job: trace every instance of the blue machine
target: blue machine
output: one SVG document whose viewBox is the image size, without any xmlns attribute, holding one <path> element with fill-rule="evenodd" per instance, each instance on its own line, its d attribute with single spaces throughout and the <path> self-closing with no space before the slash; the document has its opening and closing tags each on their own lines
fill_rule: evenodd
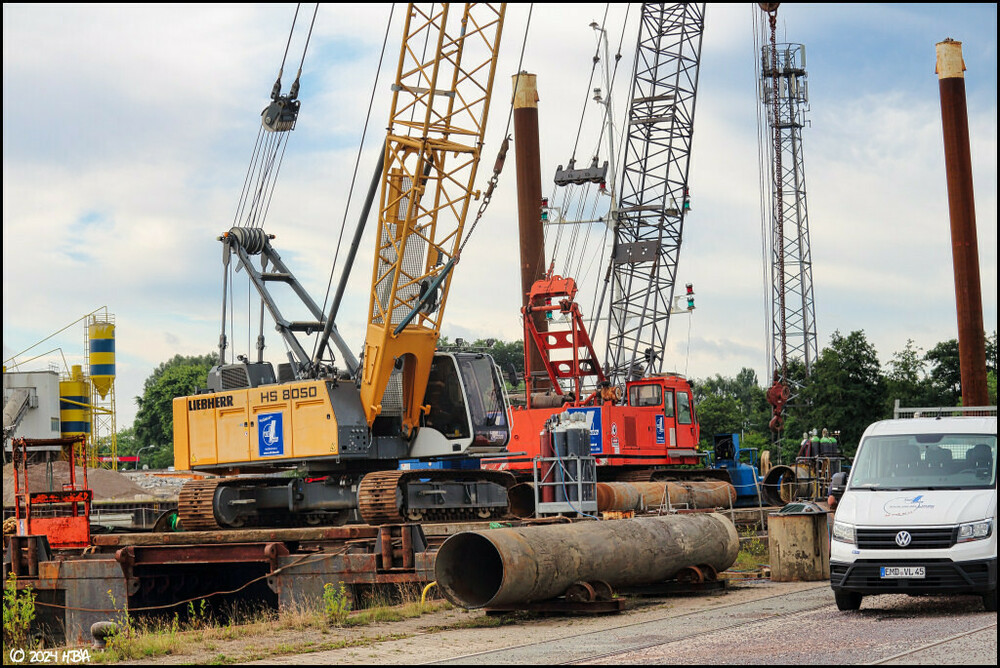
<svg viewBox="0 0 1000 668">
<path fill-rule="evenodd" d="M 740 435 L 735 433 L 716 434 L 713 439 L 713 449 L 712 468 L 723 470 L 727 471 L 738 495 L 736 505 L 742 507 L 761 505 L 759 494 L 762 482 L 757 468 L 752 462 L 758 457 L 756 448 L 746 449 L 740 449 Z M 741 457 L 748 459 L 751 463 L 740 462 Z"/>
</svg>

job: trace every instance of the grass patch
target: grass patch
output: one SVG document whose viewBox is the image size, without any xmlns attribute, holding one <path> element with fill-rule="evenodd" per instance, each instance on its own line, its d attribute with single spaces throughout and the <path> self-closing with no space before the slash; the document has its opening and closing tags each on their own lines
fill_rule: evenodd
<svg viewBox="0 0 1000 668">
<path fill-rule="evenodd" d="M 762 566 L 769 566 L 770 558 L 769 549 L 767 538 L 760 536 L 751 526 L 739 531 L 741 539 L 739 552 L 735 563 L 731 566 L 729 570 L 759 572 Z"/>
<path fill-rule="evenodd" d="M 384 634 L 325 640 L 321 636 L 336 633 L 337 628 L 359 628 L 376 623 L 397 622 L 451 608 L 451 604 L 439 599 L 421 602 L 419 588 L 401 587 L 376 596 L 369 593 L 364 602 L 375 606 L 352 611 L 353 594 L 338 585 L 326 587 L 320 609 L 296 608 L 278 613 L 264 610 L 230 610 L 228 615 L 215 616 L 199 603 L 188 606 L 186 621 L 181 622 L 177 614 L 171 619 L 142 620 L 123 614 L 118 622 L 118 631 L 110 638 L 107 649 L 91 653 L 92 661 L 103 664 L 132 663 L 170 654 L 197 657 L 200 663 L 226 664 L 265 659 L 275 656 L 372 645 L 382 642 L 409 637 L 409 633 Z"/>
</svg>

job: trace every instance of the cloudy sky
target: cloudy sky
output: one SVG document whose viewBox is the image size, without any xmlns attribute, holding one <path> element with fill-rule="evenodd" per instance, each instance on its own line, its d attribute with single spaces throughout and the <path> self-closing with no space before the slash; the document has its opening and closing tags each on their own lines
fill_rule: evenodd
<svg viewBox="0 0 1000 668">
<path fill-rule="evenodd" d="M 214 352 L 221 327 L 221 252 L 216 237 L 232 225 L 260 122 L 288 37 L 295 5 L 3 5 L 3 351 L 22 360 L 58 347 L 69 364 L 83 360 L 83 324 L 31 347 L 93 310 L 107 305 L 117 324 L 119 427 L 131 425 L 143 381 L 157 365 L 173 356 Z M 924 350 L 957 334 L 935 44 L 949 37 L 963 42 L 986 330 L 992 332 L 997 323 L 997 5 L 848 5 L 781 5 L 778 40 L 806 44 L 811 124 L 803 134 L 818 336 L 824 347 L 833 332 L 863 329 L 885 363 L 911 339 Z M 695 284 L 697 311 L 672 321 L 666 366 L 696 378 L 753 368 L 763 378 L 769 360 L 762 266 L 752 6 L 748 3 L 707 7 L 690 176 L 693 211 L 687 220 L 677 282 Z M 391 5 L 321 5 L 302 77 L 300 121 L 291 138 L 266 225 L 280 254 L 319 302 L 323 301 L 344 215 L 352 228 L 388 117 L 389 72 L 398 56 L 402 6 L 396 6 L 383 76 L 374 81 Z M 596 36 L 589 23 L 604 20 L 614 52 L 624 33 L 615 118 L 623 118 L 639 6 L 538 5 L 533 8 L 521 67 L 538 75 L 543 191 L 554 194 L 551 176 L 570 156 L 582 113 L 586 134 L 597 116 L 594 103 L 584 112 Z M 451 337 L 520 339 L 514 160 L 509 160 L 496 195 L 456 271 L 443 334 Z M 486 148 L 483 183 L 503 135 L 511 88 L 525 35 L 529 5 L 509 5 Z M 373 241 L 366 238 L 338 325 L 346 340 L 359 351 L 366 320 Z M 580 272 L 582 304 L 591 304 L 602 238 L 597 229 L 582 245 L 588 256 L 556 267 L 559 273 Z M 353 203 L 348 196 L 373 85 L 375 102 Z M 236 316 L 235 351 L 248 350 L 246 316 Z M 292 40 L 290 62 L 297 63 L 305 32 Z M 59 354 L 28 363 L 21 370 L 44 368 Z M 273 335 L 268 350 L 281 348 Z"/>
</svg>

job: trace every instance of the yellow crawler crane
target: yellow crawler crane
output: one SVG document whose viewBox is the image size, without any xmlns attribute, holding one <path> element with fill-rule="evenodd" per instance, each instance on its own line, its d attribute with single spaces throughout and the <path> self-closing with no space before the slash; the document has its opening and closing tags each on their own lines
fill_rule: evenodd
<svg viewBox="0 0 1000 668">
<path fill-rule="evenodd" d="M 182 489 L 178 510 L 183 526 L 189 530 L 249 526 L 341 523 L 353 518 L 373 524 L 404 521 L 495 518 L 507 514 L 507 489 L 514 481 L 509 474 L 465 467 L 483 455 L 504 452 L 509 436 L 506 401 L 497 367 L 488 354 L 435 353 L 453 269 L 459 257 L 484 138 L 505 8 L 503 4 L 433 5 L 428 10 L 411 4 L 407 13 L 381 170 L 381 192 L 368 326 L 361 360 L 355 359 L 334 326 L 338 297 L 328 316 L 311 300 L 271 245 L 272 236 L 257 228 L 235 227 L 223 236 L 225 266 L 233 256 L 250 278 L 289 349 L 289 364 L 280 364 L 277 375 L 266 361 L 220 364 L 210 372 L 207 392 L 174 400 L 175 463 L 178 468 L 244 475 L 193 481 Z M 283 317 L 267 286 L 273 281 L 291 286 L 315 320 L 294 323 Z M 414 458 L 451 460 L 462 468 L 400 471 L 399 461 Z M 341 350 L 343 370 L 323 357 L 329 339 Z M 313 357 L 298 340 L 298 335 L 322 332 Z M 296 468 L 295 476 L 264 475 Z M 220 360 L 224 360 L 225 335 L 220 338 Z M 263 323 L 257 351 L 263 350 Z M 260 270 L 251 259 L 260 256 Z"/>
</svg>

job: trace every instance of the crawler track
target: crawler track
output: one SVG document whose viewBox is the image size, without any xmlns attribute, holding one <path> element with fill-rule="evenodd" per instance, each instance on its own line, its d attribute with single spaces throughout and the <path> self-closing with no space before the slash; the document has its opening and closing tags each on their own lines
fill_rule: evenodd
<svg viewBox="0 0 1000 668">
<path fill-rule="evenodd" d="M 467 503 L 460 505 L 443 504 L 429 507 L 408 508 L 406 503 L 407 495 L 404 490 L 409 485 L 427 481 L 433 484 L 447 484 L 451 483 L 472 485 L 486 483 L 509 489 L 514 483 L 513 476 L 505 472 L 480 470 L 468 471 L 426 470 L 385 471 L 367 474 L 358 488 L 359 514 L 366 523 L 372 525 L 391 524 L 415 521 L 446 521 L 500 519 L 508 514 L 509 505 L 489 507 L 476 505 L 474 499 L 469 499 Z"/>
<path fill-rule="evenodd" d="M 178 515 L 182 527 L 188 531 L 201 531 L 222 529 L 215 518 L 214 509 L 214 501 L 216 489 L 224 481 L 223 477 L 213 479 L 193 480 L 184 484 L 179 494 L 178 503 Z"/>
</svg>

